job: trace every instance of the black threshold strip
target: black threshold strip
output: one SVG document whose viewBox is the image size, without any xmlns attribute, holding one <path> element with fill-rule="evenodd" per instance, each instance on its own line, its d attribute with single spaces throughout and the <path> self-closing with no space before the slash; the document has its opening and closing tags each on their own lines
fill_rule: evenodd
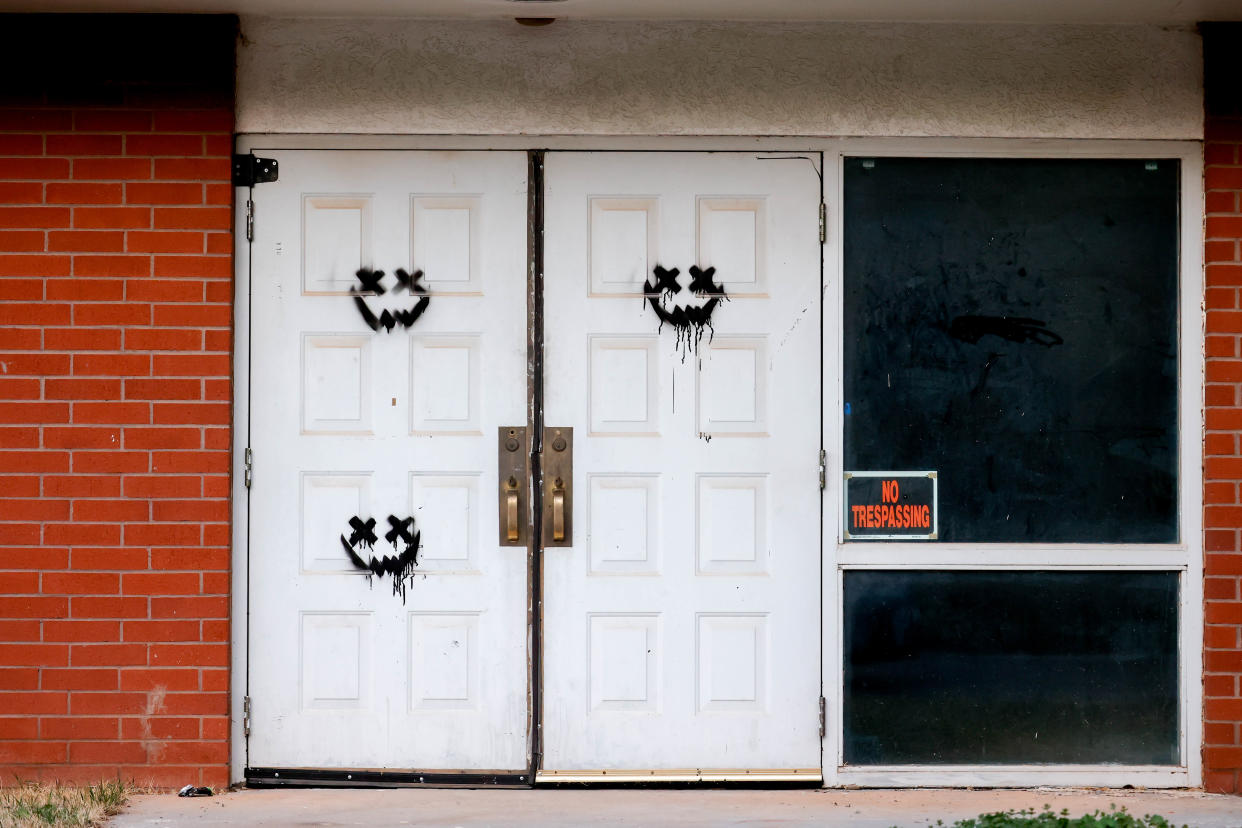
<svg viewBox="0 0 1242 828">
<path fill-rule="evenodd" d="M 458 773 L 438 771 L 425 772 L 404 770 L 362 770 L 279 768 L 256 768 L 246 767 L 245 772 L 246 785 L 253 788 L 298 787 L 347 787 L 368 788 L 423 787 L 481 787 L 530 788 L 532 783 L 528 772 L 502 772 Z"/>
</svg>

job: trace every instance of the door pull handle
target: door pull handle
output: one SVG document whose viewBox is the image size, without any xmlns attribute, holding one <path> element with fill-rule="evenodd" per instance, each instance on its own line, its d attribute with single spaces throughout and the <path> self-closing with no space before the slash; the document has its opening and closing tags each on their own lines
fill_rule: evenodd
<svg viewBox="0 0 1242 828">
<path fill-rule="evenodd" d="M 511 542 L 519 540 L 519 523 L 518 519 L 519 509 L 519 502 L 518 485 L 516 479 L 511 476 L 508 481 L 506 491 L 506 539 Z"/>
<path fill-rule="evenodd" d="M 555 481 L 552 493 L 553 509 L 553 541 L 565 541 L 565 490 L 563 480 L 558 477 Z"/>
</svg>

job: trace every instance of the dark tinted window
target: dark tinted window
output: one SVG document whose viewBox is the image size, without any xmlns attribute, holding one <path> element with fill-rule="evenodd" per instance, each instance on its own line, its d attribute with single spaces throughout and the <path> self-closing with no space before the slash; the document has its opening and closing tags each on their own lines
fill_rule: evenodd
<svg viewBox="0 0 1242 828">
<path fill-rule="evenodd" d="M 1078 763 L 1178 764 L 1177 573 L 1162 572 L 845 571 L 844 578 L 844 752 L 846 764 L 957 764 Z"/>
<path fill-rule="evenodd" d="M 935 470 L 939 481 L 939 540 L 988 542 L 1174 542 L 1177 538 L 1177 165 L 1174 161 L 878 158 L 846 160 L 844 202 L 844 313 L 845 469 L 863 471 Z"/>
</svg>

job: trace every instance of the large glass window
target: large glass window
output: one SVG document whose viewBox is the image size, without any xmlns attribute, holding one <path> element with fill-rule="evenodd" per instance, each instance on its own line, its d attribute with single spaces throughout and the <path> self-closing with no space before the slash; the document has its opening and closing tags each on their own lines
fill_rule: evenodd
<svg viewBox="0 0 1242 828">
<path fill-rule="evenodd" d="M 869 473 L 932 471 L 938 486 L 938 541 L 1167 543 L 1177 541 L 1178 173 L 1176 161 L 882 157 L 844 161 L 844 469 Z M 892 521 L 898 535 L 919 531 L 907 510 L 859 511 L 869 528 Z"/>
<path fill-rule="evenodd" d="M 844 576 L 844 757 L 846 764 L 1007 764 L 1022 763 L 1174 765 L 1179 763 L 1177 636 L 1178 574 L 1171 572 L 926 571 L 845 571 Z"/>
</svg>

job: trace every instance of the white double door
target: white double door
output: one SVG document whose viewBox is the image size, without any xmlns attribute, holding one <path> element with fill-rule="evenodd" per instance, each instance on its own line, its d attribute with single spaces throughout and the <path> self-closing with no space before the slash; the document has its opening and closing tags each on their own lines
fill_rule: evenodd
<svg viewBox="0 0 1242 828">
<path fill-rule="evenodd" d="M 767 160 L 745 153 L 547 153 L 545 176 L 543 421 L 574 430 L 572 546 L 542 549 L 542 674 L 532 676 L 527 550 L 500 544 L 496 430 L 527 424 L 527 158 L 524 152 L 266 151 L 280 162 L 280 180 L 254 188 L 256 225 L 250 260 L 250 438 L 256 463 L 249 495 L 249 691 L 252 713 L 247 762 L 251 768 L 409 769 L 456 772 L 527 771 L 532 748 L 531 698 L 542 700 L 541 767 L 546 777 L 754 772 L 813 776 L 819 769 L 819 384 L 820 282 L 817 177 L 805 160 Z M 382 562 L 409 549 L 401 530 L 422 540 L 402 596 Z M 642 294 L 658 267 L 680 272 L 660 301 L 665 322 Z M 707 313 L 690 280 L 726 294 Z M 680 330 L 678 318 L 709 323 Z M 356 294 L 378 283 L 385 293 Z"/>
</svg>

